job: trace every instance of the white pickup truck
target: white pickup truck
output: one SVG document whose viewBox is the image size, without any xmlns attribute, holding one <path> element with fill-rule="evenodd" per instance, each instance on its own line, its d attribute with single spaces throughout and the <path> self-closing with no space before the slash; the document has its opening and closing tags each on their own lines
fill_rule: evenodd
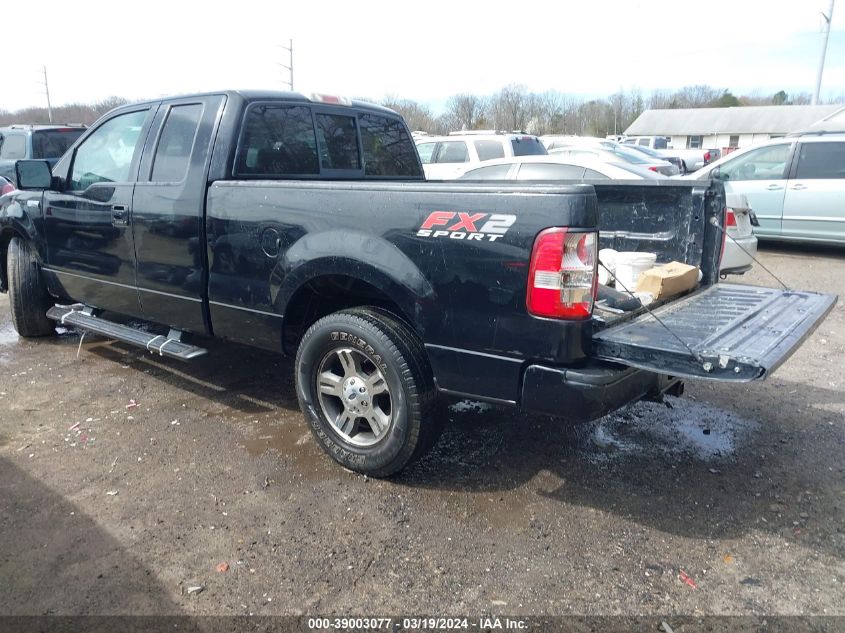
<svg viewBox="0 0 845 633">
<path fill-rule="evenodd" d="M 720 149 L 677 149 L 673 148 L 668 137 L 664 136 L 631 136 L 622 138 L 621 143 L 648 147 L 668 157 L 679 157 L 684 162 L 682 173 L 693 172 L 721 157 Z"/>
</svg>

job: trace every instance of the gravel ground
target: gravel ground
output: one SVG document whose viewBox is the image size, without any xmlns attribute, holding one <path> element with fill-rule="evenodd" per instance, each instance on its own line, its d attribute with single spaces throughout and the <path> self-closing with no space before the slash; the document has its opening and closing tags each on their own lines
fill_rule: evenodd
<svg viewBox="0 0 845 633">
<path fill-rule="evenodd" d="M 767 382 L 736 386 L 688 382 L 686 396 L 662 404 L 640 403 L 587 426 L 531 417 L 469 401 L 449 402 L 447 431 L 433 453 L 398 478 L 371 480 L 337 467 L 315 445 L 296 406 L 289 361 L 247 348 L 210 342 L 210 355 L 193 365 L 159 358 L 127 346 L 70 332 L 46 341 L 20 341 L 9 323 L 7 296 L 1 295 L 0 312 L 0 614 L 463 614 L 496 611 L 513 614 L 664 614 L 845 615 L 845 417 L 845 304 L 841 302 L 810 340 Z M 792 287 L 845 293 L 845 251 L 766 246 L 761 258 Z M 746 281 L 771 286 L 772 280 L 758 267 Z"/>
</svg>

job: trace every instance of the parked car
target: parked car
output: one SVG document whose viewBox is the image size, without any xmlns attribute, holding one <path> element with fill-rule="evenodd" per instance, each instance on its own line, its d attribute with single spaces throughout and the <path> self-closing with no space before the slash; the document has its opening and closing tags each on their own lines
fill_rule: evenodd
<svg viewBox="0 0 845 633">
<path fill-rule="evenodd" d="M 699 181 L 714 179 L 723 182 L 726 191 L 745 194 L 759 222 L 754 231 L 758 238 L 841 244 L 845 242 L 845 131 L 819 134 L 805 134 L 771 140 L 735 151 L 701 170 L 684 178 Z"/>
<path fill-rule="evenodd" d="M 743 274 L 752 268 L 758 247 L 758 240 L 754 233 L 754 227 L 758 221 L 746 196 L 739 193 L 731 192 L 726 194 L 726 213 L 724 227 L 726 234 L 720 269 L 721 275 L 734 274 Z"/>
<path fill-rule="evenodd" d="M 416 145 L 427 180 L 446 180 L 458 178 L 467 168 L 488 160 L 509 157 L 531 155 L 547 155 L 546 149 L 536 136 L 520 134 L 508 134 L 491 132 L 486 134 L 461 133 L 446 136 L 422 137 L 416 138 Z"/>
<path fill-rule="evenodd" d="M 27 125 L 11 125 L 0 129 L 0 175 L 14 181 L 14 165 L 17 160 L 24 159 L 42 159 L 54 164 L 81 135 L 85 131 L 85 126 Z"/>
<path fill-rule="evenodd" d="M 648 147 L 639 145 L 632 145 L 630 144 L 625 146 L 626 149 L 630 149 L 641 153 L 653 159 L 664 160 L 671 163 L 677 167 L 677 173 L 682 174 L 686 174 L 686 169 L 684 161 L 678 155 L 664 155 L 657 151 Z"/>
<path fill-rule="evenodd" d="M 683 162 L 682 173 L 692 172 L 720 158 L 722 150 L 715 148 L 708 149 L 700 148 L 689 148 L 685 149 L 673 148 L 667 137 L 663 136 L 631 136 L 623 138 L 622 143 L 628 145 L 635 145 L 653 149 L 665 157 L 674 156 L 681 158 Z"/>
<path fill-rule="evenodd" d="M 661 178 L 655 172 L 625 162 L 609 163 L 590 158 L 556 156 L 552 154 L 547 156 L 528 156 L 488 161 L 480 166 L 467 170 L 459 179 L 464 180 L 561 180 L 573 181 L 594 180 L 649 180 Z"/>
<path fill-rule="evenodd" d="M 665 160 L 647 157 L 638 152 L 618 144 L 609 145 L 605 143 L 600 145 L 584 145 L 556 148 L 549 151 L 550 155 L 576 157 L 588 157 L 607 162 L 626 162 L 649 170 L 667 177 L 679 174 L 678 168 Z"/>
<path fill-rule="evenodd" d="M 374 476 L 388 476 L 424 454 L 436 440 L 443 417 L 434 412 L 438 392 L 487 401 L 575 421 L 593 419 L 641 398 L 679 392 L 682 377 L 741 382 L 763 378 L 785 360 L 835 305 L 834 295 L 717 283 L 726 202 L 722 182 L 648 181 L 558 185 L 546 183 L 426 182 L 410 133 L 399 115 L 383 107 L 331 97 L 286 93 L 231 91 L 174 97 L 121 106 L 104 116 L 52 167 L 44 160 L 17 161 L 18 190 L 0 198 L 0 290 L 8 292 L 13 326 L 25 338 L 50 335 L 56 322 L 130 343 L 162 356 L 203 363 L 202 337 L 213 336 L 294 356 L 295 391 L 316 443 L 343 466 Z M 666 297 L 650 306 L 655 319 L 637 301 L 623 315 L 596 307 L 598 247 L 655 253 L 659 262 L 679 261 L 699 268 L 699 284 L 683 296 Z M 128 324 L 110 319 L 110 311 L 130 317 Z"/>
<path fill-rule="evenodd" d="M 12 181 L 0 175 L 0 196 L 10 193 L 16 189 Z"/>
<path fill-rule="evenodd" d="M 548 156 L 530 156 L 490 161 L 478 167 L 467 170 L 459 180 L 550 180 L 573 181 L 620 180 L 654 180 L 662 177 L 654 172 L 629 163 L 607 163 L 593 158 L 563 157 L 553 153 Z M 752 231 L 752 212 L 744 195 L 732 193 L 727 195 L 725 226 L 727 235 L 720 267 L 720 274 L 742 274 L 750 269 L 757 252 L 757 240 Z"/>
</svg>

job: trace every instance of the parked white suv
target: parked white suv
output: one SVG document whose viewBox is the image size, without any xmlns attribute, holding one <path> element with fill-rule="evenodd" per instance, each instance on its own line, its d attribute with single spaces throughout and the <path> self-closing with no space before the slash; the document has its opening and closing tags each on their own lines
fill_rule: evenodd
<svg viewBox="0 0 845 633">
<path fill-rule="evenodd" d="M 547 150 L 536 136 L 519 134 L 506 134 L 493 132 L 484 134 L 472 133 L 453 133 L 447 136 L 425 136 L 414 139 L 424 170 L 426 178 L 432 180 L 448 180 L 458 178 L 467 170 L 478 165 L 484 161 L 518 156 L 535 155 L 547 155 Z"/>
</svg>

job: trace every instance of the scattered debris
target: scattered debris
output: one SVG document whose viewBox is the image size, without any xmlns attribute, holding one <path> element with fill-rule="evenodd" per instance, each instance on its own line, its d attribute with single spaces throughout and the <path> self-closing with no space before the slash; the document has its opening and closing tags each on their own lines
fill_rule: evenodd
<svg viewBox="0 0 845 633">
<path fill-rule="evenodd" d="M 724 563 L 728 564 L 732 564 L 734 562 L 734 558 L 731 554 L 727 554 L 723 556 L 723 559 Z"/>
<path fill-rule="evenodd" d="M 708 471 L 709 472 L 712 474 L 719 474 L 722 472 L 718 469 L 713 468 L 709 468 Z"/>
<path fill-rule="evenodd" d="M 188 595 L 192 595 L 201 593 L 204 589 L 204 587 L 202 586 L 199 585 L 195 586 L 191 586 L 187 587 L 187 593 Z"/>
<path fill-rule="evenodd" d="M 229 564 L 226 562 L 220 562 L 216 567 L 216 571 L 219 573 L 224 573 L 228 571 L 229 569 Z"/>
<path fill-rule="evenodd" d="M 264 480 L 262 483 L 262 490 L 266 490 L 270 485 L 271 481 L 268 476 L 265 476 Z"/>
<path fill-rule="evenodd" d="M 669 626 L 669 624 L 662 620 L 661 624 L 662 630 L 663 628 L 664 633 L 674 633 L 673 629 Z"/>
<path fill-rule="evenodd" d="M 111 465 L 109 473 L 112 473 L 114 470 L 119 457 L 115 457 Z"/>
<path fill-rule="evenodd" d="M 679 579 L 684 583 L 693 589 L 697 589 L 697 585 L 693 579 L 682 569 L 679 572 Z"/>
<path fill-rule="evenodd" d="M 492 605 L 497 606 L 507 606 L 508 602 L 501 600 L 497 600 L 493 599 L 495 600 L 491 600 Z"/>
<path fill-rule="evenodd" d="M 798 516 L 802 519 L 807 519 L 809 518 L 809 514 L 805 512 L 801 512 Z"/>
<path fill-rule="evenodd" d="M 747 577 L 740 581 L 740 584 L 747 586 L 754 587 L 758 587 L 762 586 L 762 582 L 755 578 L 751 577 Z"/>
<path fill-rule="evenodd" d="M 135 399 L 130 399 L 128 404 L 127 404 L 125 408 L 127 409 L 131 409 L 139 406 Z"/>
<path fill-rule="evenodd" d="M 68 431 L 72 431 L 78 429 L 80 425 L 80 422 L 76 422 L 68 428 Z"/>
<path fill-rule="evenodd" d="M 106 492 L 106 494 L 109 496 L 115 496 L 119 494 L 119 491 L 117 490 L 111 490 Z"/>
</svg>

